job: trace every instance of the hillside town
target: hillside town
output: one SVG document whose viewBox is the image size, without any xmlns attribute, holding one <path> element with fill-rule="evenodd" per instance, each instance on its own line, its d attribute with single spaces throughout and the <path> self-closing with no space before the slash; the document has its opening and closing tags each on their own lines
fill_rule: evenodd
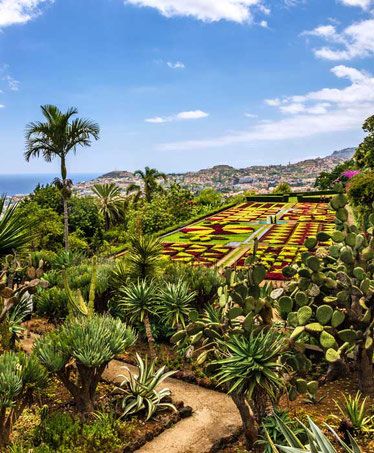
<svg viewBox="0 0 374 453">
<path fill-rule="evenodd" d="M 187 188 L 194 192 L 199 192 L 204 188 L 213 188 L 219 192 L 231 194 L 254 191 L 259 194 L 271 192 L 279 183 L 286 182 L 296 191 L 309 191 L 313 189 L 316 178 L 321 172 L 329 172 L 339 164 L 349 159 L 353 156 L 355 148 L 348 148 L 337 151 L 326 157 L 311 159 L 285 165 L 253 166 L 237 169 L 227 165 L 217 165 L 211 168 L 193 172 L 168 174 L 168 181 L 163 184 L 167 187 L 174 181 L 180 184 L 183 188 Z M 133 173 L 126 171 L 113 171 L 93 180 L 78 183 L 74 188 L 78 195 L 90 195 L 93 184 L 100 183 L 115 183 L 124 193 L 131 184 L 141 185 L 140 181 Z"/>
</svg>

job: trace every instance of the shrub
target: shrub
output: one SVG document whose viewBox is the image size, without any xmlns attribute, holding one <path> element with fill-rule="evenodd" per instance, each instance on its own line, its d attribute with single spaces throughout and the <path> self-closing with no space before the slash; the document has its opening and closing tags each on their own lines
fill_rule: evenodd
<svg viewBox="0 0 374 453">
<path fill-rule="evenodd" d="M 34 355 L 29 358 L 23 353 L 5 352 L 0 357 L 0 448 L 4 446 L 8 441 L 14 424 L 18 419 L 29 402 L 35 390 L 39 388 L 43 388 L 47 382 L 47 374 L 45 369 L 39 364 Z"/>
<path fill-rule="evenodd" d="M 140 412 L 145 411 L 146 415 L 146 420 L 148 420 L 157 412 L 171 408 L 176 411 L 175 406 L 169 402 L 162 401 L 166 398 L 170 398 L 171 394 L 169 388 L 156 389 L 164 380 L 173 375 L 176 371 L 170 371 L 165 373 L 165 367 L 160 368 L 156 373 L 155 368 L 155 361 L 149 363 L 147 357 L 144 362 L 137 353 L 136 358 L 139 375 L 132 374 L 127 367 L 123 368 L 128 371 L 129 376 L 121 375 L 123 380 L 118 388 L 125 394 L 122 404 L 123 412 L 122 417 Z"/>
<path fill-rule="evenodd" d="M 78 408 L 82 412 L 92 412 L 94 407 L 97 385 L 107 364 L 118 354 L 123 353 L 134 343 L 136 338 L 134 332 L 120 321 L 108 316 L 93 315 L 92 317 L 69 318 L 60 329 L 49 333 L 37 341 L 34 348 L 36 355 L 44 366 L 52 373 L 56 374 L 74 398 Z M 72 375 L 72 365 L 75 361 L 78 377 L 76 381 Z"/>
</svg>

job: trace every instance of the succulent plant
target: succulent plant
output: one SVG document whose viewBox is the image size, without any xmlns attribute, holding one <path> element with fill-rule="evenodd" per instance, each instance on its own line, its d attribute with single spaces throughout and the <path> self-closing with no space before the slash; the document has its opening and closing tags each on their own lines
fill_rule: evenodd
<svg viewBox="0 0 374 453">
<path fill-rule="evenodd" d="M 299 263 L 283 268 L 283 275 L 295 277 L 286 284 L 283 293 L 279 294 L 278 301 L 280 314 L 287 322 L 288 327 L 292 330 L 291 339 L 294 343 L 305 332 L 316 338 L 325 352 L 326 358 L 331 364 L 345 359 L 348 352 L 355 351 L 357 361 L 360 367 L 360 390 L 365 394 L 374 392 L 373 368 L 371 359 L 373 355 L 374 313 L 374 213 L 370 215 L 368 220 L 369 226 L 365 231 L 360 231 L 357 226 L 348 223 L 347 198 L 342 192 L 331 199 L 330 208 L 336 211 L 335 230 L 330 235 L 318 233 L 317 238 L 309 238 L 304 242 L 309 251 L 303 254 Z M 329 253 L 321 254 L 316 249 L 321 241 L 325 241 L 331 238 L 332 244 L 329 248 Z"/>
<path fill-rule="evenodd" d="M 9 329 L 8 316 L 9 312 L 21 302 L 25 295 L 32 295 L 37 291 L 37 287 L 48 288 L 48 282 L 41 279 L 43 275 L 43 261 L 41 260 L 36 268 L 32 265 L 31 258 L 29 258 L 27 265 L 22 267 L 15 257 L 10 256 L 6 258 L 4 266 L 0 273 L 0 337 L 2 346 L 6 349 L 9 347 L 10 334 Z"/>
</svg>

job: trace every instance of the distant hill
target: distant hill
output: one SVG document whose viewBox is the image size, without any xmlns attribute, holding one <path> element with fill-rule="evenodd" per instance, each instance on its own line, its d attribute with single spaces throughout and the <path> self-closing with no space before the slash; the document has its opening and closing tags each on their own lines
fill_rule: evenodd
<svg viewBox="0 0 374 453">
<path fill-rule="evenodd" d="M 339 158 L 343 159 L 348 160 L 352 158 L 356 150 L 356 148 L 347 148 L 337 151 L 335 151 L 329 156 L 335 158 Z"/>
</svg>

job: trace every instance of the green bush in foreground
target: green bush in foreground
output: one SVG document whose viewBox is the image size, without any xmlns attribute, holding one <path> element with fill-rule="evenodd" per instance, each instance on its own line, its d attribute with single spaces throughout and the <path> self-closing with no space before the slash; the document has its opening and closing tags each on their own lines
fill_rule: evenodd
<svg viewBox="0 0 374 453">
<path fill-rule="evenodd" d="M 47 375 L 46 370 L 37 362 L 35 355 L 28 358 L 25 353 L 4 352 L 0 357 L 0 448 L 7 444 L 15 422 L 18 420 L 26 406 L 28 405 L 35 390 L 44 387 L 47 382 Z"/>
<path fill-rule="evenodd" d="M 34 351 L 39 360 L 49 371 L 57 376 L 74 398 L 78 408 L 82 412 L 92 412 L 94 407 L 97 385 L 107 364 L 118 354 L 123 353 L 135 342 L 136 337 L 132 329 L 123 324 L 120 320 L 107 316 L 94 315 L 90 317 L 69 318 L 60 329 L 50 332 L 35 343 Z M 72 372 L 75 362 L 77 374 L 77 380 Z"/>
</svg>

